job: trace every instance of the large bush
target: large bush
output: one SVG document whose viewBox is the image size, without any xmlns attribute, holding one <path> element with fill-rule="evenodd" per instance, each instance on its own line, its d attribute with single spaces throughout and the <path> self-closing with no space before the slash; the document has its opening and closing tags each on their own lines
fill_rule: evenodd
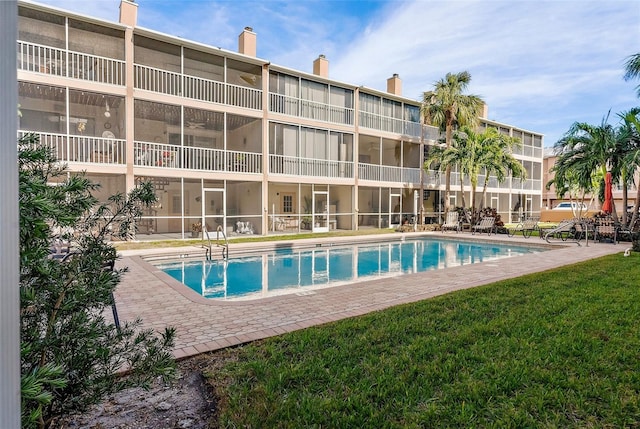
<svg viewBox="0 0 640 429">
<path fill-rule="evenodd" d="M 116 258 L 116 251 L 108 242 L 108 238 L 128 239 L 135 232 L 135 221 L 141 214 L 141 208 L 154 202 L 156 197 L 152 186 L 146 183 L 132 190 L 128 195 L 117 194 L 100 203 L 92 194 L 99 186 L 80 174 L 68 174 L 66 167 L 59 164 L 49 149 L 40 145 L 35 136 L 27 136 L 19 141 L 20 262 L 20 291 L 22 402 L 22 427 L 49 427 L 58 415 L 80 410 L 102 399 L 106 395 L 132 385 L 143 385 L 159 375 L 171 378 L 175 367 L 171 352 L 175 332 L 170 327 L 160 334 L 140 328 L 140 320 L 117 327 L 111 314 L 114 290 L 127 268 L 113 269 Z M 61 244 L 70 251 L 63 259 L 51 257 L 51 248 Z M 119 374 L 124 371 L 128 372 L 125 378 Z"/>
</svg>

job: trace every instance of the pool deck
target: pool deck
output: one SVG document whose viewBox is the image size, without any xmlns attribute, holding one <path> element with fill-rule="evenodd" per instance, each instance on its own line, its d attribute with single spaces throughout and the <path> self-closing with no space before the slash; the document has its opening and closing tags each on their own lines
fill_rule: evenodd
<svg viewBox="0 0 640 429">
<path fill-rule="evenodd" d="M 382 278 L 348 285 L 309 290 L 303 288 L 297 293 L 246 301 L 223 301 L 206 299 L 142 259 L 141 255 L 177 254 L 204 255 L 204 250 L 196 246 L 167 249 L 154 249 L 138 251 L 121 251 L 117 266 L 129 268 L 115 294 L 120 320 L 142 319 L 144 327 L 161 331 L 170 325 L 176 329 L 175 358 L 182 358 L 372 312 L 407 303 L 419 301 L 458 290 L 475 287 L 501 280 L 550 269 L 615 253 L 622 254 L 631 243 L 618 244 L 590 242 L 585 246 L 584 240 L 579 248 L 574 242 L 556 243 L 552 250 L 496 260 L 401 276 Z M 384 241 L 423 236 L 468 239 L 530 245 L 547 244 L 536 237 L 526 239 L 501 235 L 442 234 L 431 232 L 358 236 L 240 244 L 230 243 L 231 256 L 242 251 L 310 244 L 349 243 L 375 240 Z"/>
</svg>

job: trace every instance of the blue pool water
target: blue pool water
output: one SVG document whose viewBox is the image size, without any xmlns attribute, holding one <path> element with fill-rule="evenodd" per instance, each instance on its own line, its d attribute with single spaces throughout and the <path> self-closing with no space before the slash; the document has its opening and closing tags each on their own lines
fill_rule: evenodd
<svg viewBox="0 0 640 429">
<path fill-rule="evenodd" d="M 454 241 L 433 239 L 418 239 L 394 242 L 358 244 L 346 247 L 321 246 L 312 249 L 278 250 L 260 255 L 232 257 L 227 261 L 185 260 L 155 263 L 160 269 L 205 297 L 217 299 L 238 299 L 257 298 L 286 293 L 299 292 L 315 288 L 340 285 L 354 282 L 470 264 L 541 251 L 537 248 L 486 243 Z"/>
</svg>

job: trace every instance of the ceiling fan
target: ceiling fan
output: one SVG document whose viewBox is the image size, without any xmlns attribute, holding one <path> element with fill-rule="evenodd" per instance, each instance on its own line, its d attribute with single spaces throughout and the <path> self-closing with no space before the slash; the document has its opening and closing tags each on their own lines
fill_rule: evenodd
<svg viewBox="0 0 640 429">
<path fill-rule="evenodd" d="M 203 129 L 205 124 L 201 122 L 197 122 L 187 121 L 187 127 L 191 129 Z"/>
<path fill-rule="evenodd" d="M 257 84 L 257 76 L 255 75 L 246 75 L 244 74 L 239 77 L 245 82 L 250 85 L 255 87 Z"/>
</svg>

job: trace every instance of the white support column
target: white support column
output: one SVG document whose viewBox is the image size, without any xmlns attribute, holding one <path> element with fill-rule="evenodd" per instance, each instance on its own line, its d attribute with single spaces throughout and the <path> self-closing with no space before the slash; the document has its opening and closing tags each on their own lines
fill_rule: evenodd
<svg viewBox="0 0 640 429">
<path fill-rule="evenodd" d="M 0 58 L 0 137 L 3 155 L 0 159 L 0 193 L 3 199 L 0 209 L 0 299 L 0 381 L 0 428 L 20 428 L 20 353 L 19 330 L 19 231 L 17 148 L 17 110 L 18 106 L 17 91 L 17 68 L 16 59 L 17 37 L 17 2 L 13 0 L 0 1 L 0 50 L 3 54 Z"/>
</svg>

